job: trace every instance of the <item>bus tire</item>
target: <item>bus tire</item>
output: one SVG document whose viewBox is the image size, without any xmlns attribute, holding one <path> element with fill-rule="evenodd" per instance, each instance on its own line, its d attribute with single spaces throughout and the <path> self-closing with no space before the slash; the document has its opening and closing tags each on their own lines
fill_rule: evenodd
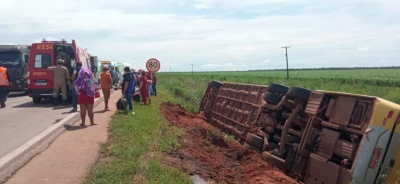
<svg viewBox="0 0 400 184">
<path fill-rule="evenodd" d="M 307 102 L 311 93 L 311 91 L 307 89 L 299 87 L 290 87 L 287 94 L 287 97 L 293 100 L 296 99 L 297 99 L 303 102 Z"/>
<path fill-rule="evenodd" d="M 267 88 L 267 92 L 268 91 L 272 93 L 276 93 L 281 95 L 285 95 L 288 91 L 289 88 L 283 85 L 278 84 L 274 83 L 270 83 Z"/>
<path fill-rule="evenodd" d="M 276 105 L 282 100 L 282 96 L 278 95 L 279 94 L 272 93 L 267 92 L 266 94 L 265 92 L 263 99 L 268 103 L 272 103 L 270 104 Z"/>
<path fill-rule="evenodd" d="M 255 134 L 249 133 L 248 133 L 245 138 L 246 142 L 256 147 L 261 148 L 263 147 L 263 142 L 264 144 L 263 138 Z"/>
<path fill-rule="evenodd" d="M 253 150 L 259 152 L 260 152 L 261 148 L 255 146 L 247 143 L 245 142 L 243 145 L 243 147 L 247 148 L 245 149 Z"/>
</svg>

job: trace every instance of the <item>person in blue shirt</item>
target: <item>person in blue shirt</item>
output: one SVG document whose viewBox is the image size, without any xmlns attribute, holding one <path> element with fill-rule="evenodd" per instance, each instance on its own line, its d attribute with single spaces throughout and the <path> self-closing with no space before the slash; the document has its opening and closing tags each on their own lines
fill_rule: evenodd
<svg viewBox="0 0 400 184">
<path fill-rule="evenodd" d="M 77 75 L 81 69 L 82 67 L 82 63 L 78 61 L 76 64 L 76 67 L 74 69 L 71 80 L 72 80 L 73 85 L 77 77 Z M 72 104 L 73 110 L 72 108 L 71 112 L 77 112 L 77 91 L 76 93 L 75 89 L 72 89 Z"/>
<path fill-rule="evenodd" d="M 124 94 L 124 98 L 125 98 L 128 104 L 129 110 L 132 111 L 132 114 L 135 114 L 133 110 L 132 101 L 132 94 L 134 93 L 135 87 L 135 78 L 133 74 L 131 73 L 130 68 L 128 66 L 124 68 L 124 73 L 122 87 L 122 93 Z"/>
<path fill-rule="evenodd" d="M 120 76 L 119 72 L 118 67 L 114 67 L 116 68 L 113 70 L 112 69 L 113 75 L 113 86 L 117 85 L 118 87 L 119 85 Z"/>
</svg>

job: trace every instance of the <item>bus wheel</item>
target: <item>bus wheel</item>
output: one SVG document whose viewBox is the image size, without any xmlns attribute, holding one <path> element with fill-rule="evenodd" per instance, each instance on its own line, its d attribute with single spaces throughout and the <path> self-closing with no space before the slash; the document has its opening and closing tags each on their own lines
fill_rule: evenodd
<svg viewBox="0 0 400 184">
<path fill-rule="evenodd" d="M 34 97 L 32 98 L 34 103 L 36 104 L 41 102 L 41 98 L 39 97 Z"/>
</svg>

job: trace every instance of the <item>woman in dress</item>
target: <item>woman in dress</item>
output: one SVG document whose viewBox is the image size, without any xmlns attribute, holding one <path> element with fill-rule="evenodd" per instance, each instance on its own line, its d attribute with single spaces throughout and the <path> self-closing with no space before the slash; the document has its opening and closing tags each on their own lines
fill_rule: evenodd
<svg viewBox="0 0 400 184">
<path fill-rule="evenodd" d="M 148 89 L 148 83 L 146 75 L 146 73 L 143 69 L 141 72 L 141 76 L 139 80 L 140 81 L 139 86 L 142 99 L 142 100 L 144 103 L 144 105 L 147 105 Z"/>
<path fill-rule="evenodd" d="M 90 125 L 96 125 L 93 120 L 94 116 L 93 111 L 93 107 L 96 90 L 98 89 L 98 84 L 90 70 L 86 68 L 82 68 L 79 72 L 74 86 L 76 91 L 78 92 L 78 103 L 80 106 L 80 114 L 82 122 L 80 125 L 85 126 L 86 111 L 87 111 L 90 121 Z"/>
</svg>

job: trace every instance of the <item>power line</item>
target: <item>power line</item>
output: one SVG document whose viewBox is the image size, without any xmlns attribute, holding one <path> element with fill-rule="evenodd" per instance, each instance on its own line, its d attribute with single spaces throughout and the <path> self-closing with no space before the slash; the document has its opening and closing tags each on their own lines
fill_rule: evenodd
<svg viewBox="0 0 400 184">
<path fill-rule="evenodd" d="M 289 69 L 288 64 L 288 58 L 287 49 L 291 47 L 289 46 L 285 46 L 281 48 L 285 48 L 286 52 L 285 57 L 286 55 L 286 59 L 287 71 L 287 79 L 289 79 L 289 72 L 288 67 Z"/>
</svg>

